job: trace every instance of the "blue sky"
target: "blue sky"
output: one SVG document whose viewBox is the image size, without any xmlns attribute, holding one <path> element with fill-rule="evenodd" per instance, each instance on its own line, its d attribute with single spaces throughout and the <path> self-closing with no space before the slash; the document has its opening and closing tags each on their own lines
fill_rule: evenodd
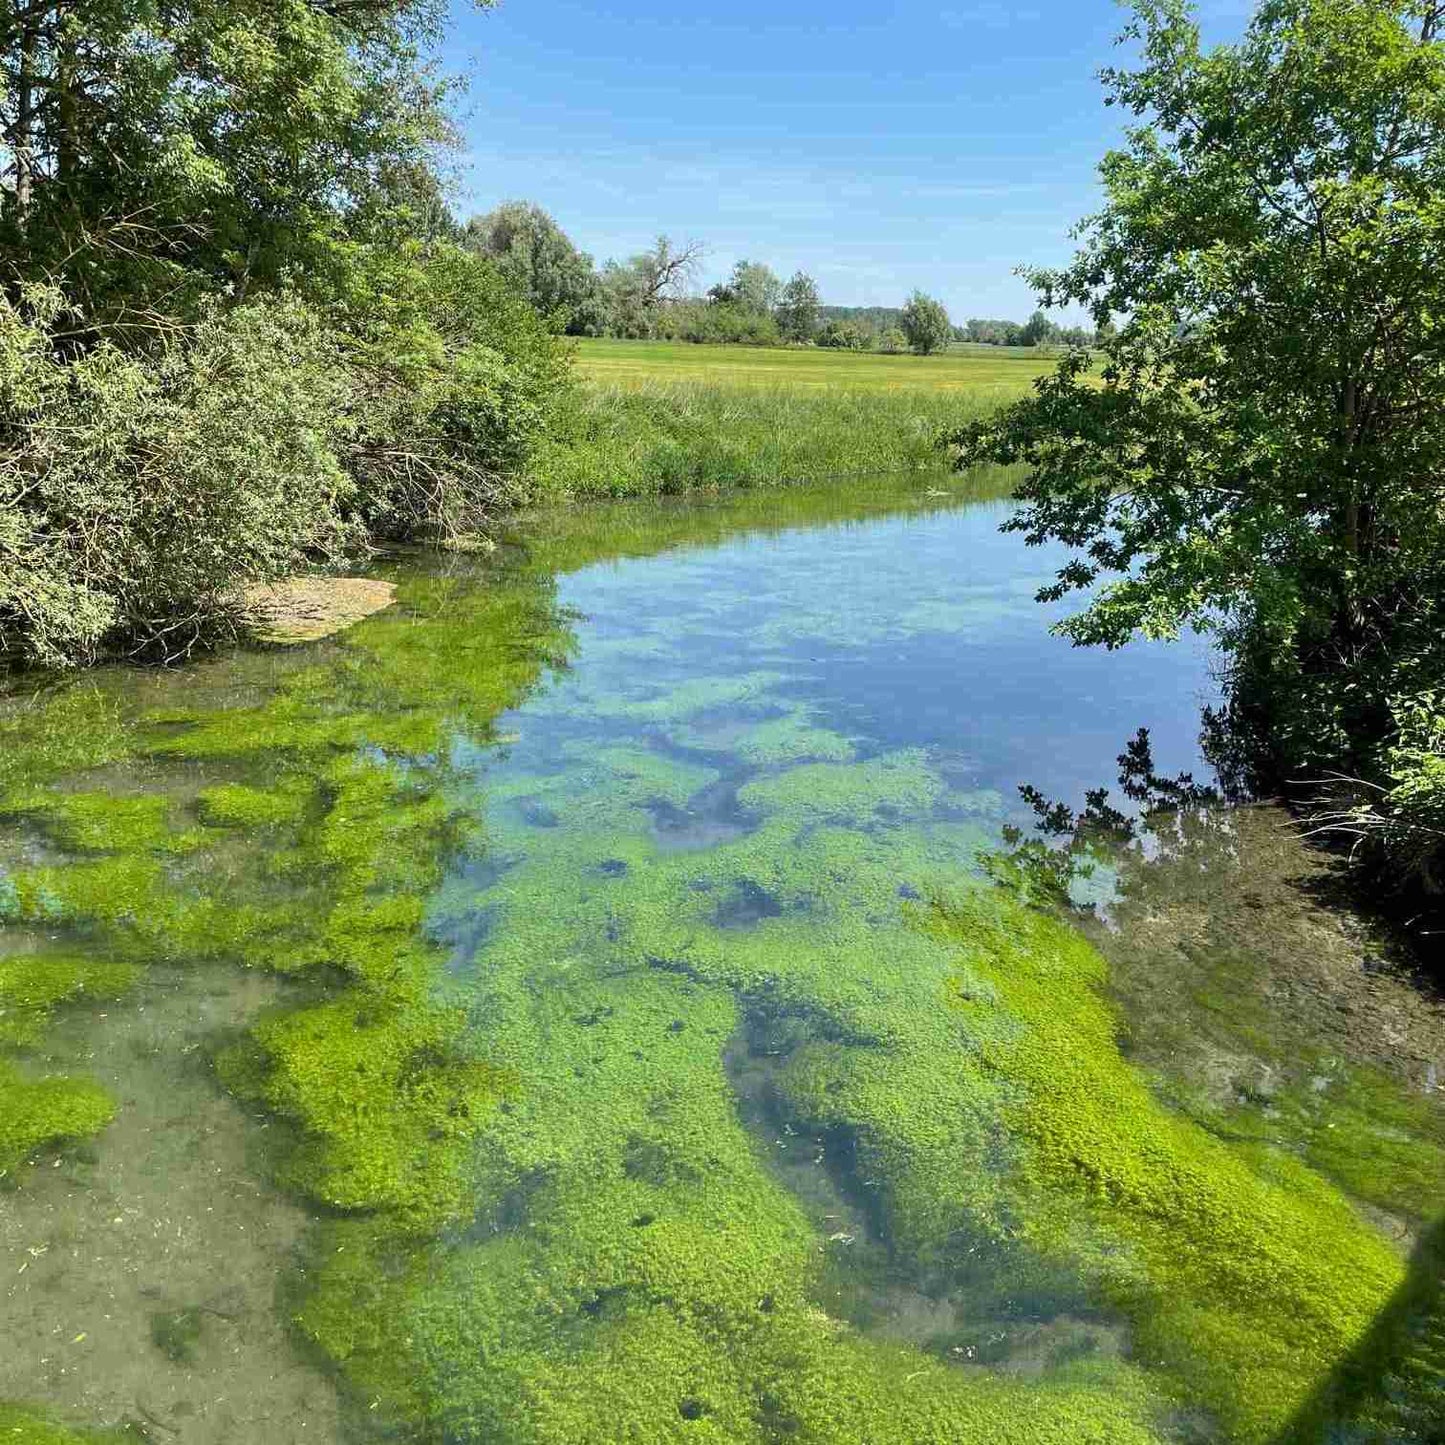
<svg viewBox="0 0 1445 1445">
<path fill-rule="evenodd" d="M 1094 167 L 1119 132 L 1120 117 L 1104 106 L 1096 72 L 1121 54 L 1112 43 L 1125 17 L 1113 0 L 904 0 L 883 8 L 846 0 L 697 0 L 680 8 L 654 0 L 509 0 L 487 13 L 455 0 L 446 61 L 471 79 L 462 114 L 466 145 L 459 180 L 465 215 L 516 198 L 538 201 L 597 260 L 638 252 L 660 232 L 707 245 L 700 284 L 718 279 L 740 255 L 765 262 L 785 277 L 800 268 L 816 277 L 827 303 L 897 305 L 915 285 L 941 297 L 955 316 L 1025 316 L 1034 303 L 1015 265 L 1058 263 L 1072 253 L 1068 230 L 1099 203 Z M 1206 34 L 1225 39 L 1242 24 L 1248 0 L 1204 0 Z"/>
</svg>

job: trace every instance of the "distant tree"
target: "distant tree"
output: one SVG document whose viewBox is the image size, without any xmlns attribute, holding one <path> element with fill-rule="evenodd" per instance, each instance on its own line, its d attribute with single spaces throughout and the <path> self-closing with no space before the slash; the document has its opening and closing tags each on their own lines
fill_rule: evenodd
<svg viewBox="0 0 1445 1445">
<path fill-rule="evenodd" d="M 1034 347 L 1047 344 L 1055 338 L 1058 329 L 1049 319 L 1042 310 L 1035 310 L 1022 329 L 1020 340 L 1023 345 Z"/>
<path fill-rule="evenodd" d="M 653 247 L 624 261 L 609 260 L 602 269 L 599 279 L 601 329 L 612 335 L 638 338 L 655 334 L 663 306 L 681 299 L 702 255 L 702 246 L 694 241 L 680 247 L 665 236 L 659 236 Z"/>
<path fill-rule="evenodd" d="M 813 341 L 819 328 L 821 307 L 818 287 L 811 277 L 799 271 L 784 285 L 776 310 L 776 317 L 784 339 L 799 342 Z"/>
<path fill-rule="evenodd" d="M 916 290 L 910 296 L 902 312 L 901 326 L 910 347 L 916 354 L 927 355 L 946 347 L 952 335 L 952 327 L 946 310 L 941 302 Z"/>
<path fill-rule="evenodd" d="M 650 332 L 653 337 L 703 343 L 735 343 L 755 345 L 776 345 L 781 338 L 777 322 L 771 314 L 746 309 L 729 301 L 720 301 L 710 297 L 706 301 L 693 299 L 670 304 L 660 309 Z"/>
<path fill-rule="evenodd" d="M 637 276 L 640 300 L 645 307 L 656 306 L 669 299 L 677 299 L 686 288 L 702 258 L 704 247 L 696 241 L 679 246 L 665 235 L 659 235 L 652 248 L 631 258 L 626 264 Z"/>
<path fill-rule="evenodd" d="M 500 272 L 546 317 L 561 317 L 566 330 L 589 330 L 599 311 L 599 283 L 592 259 L 578 250 L 552 217 L 538 205 L 511 200 L 482 216 L 472 218 L 465 227 L 462 244 L 491 258 Z"/>
<path fill-rule="evenodd" d="M 870 338 L 869 333 L 855 321 L 847 320 L 831 320 L 823 326 L 817 337 L 817 344 L 823 347 L 848 350 L 867 350 Z"/>
<path fill-rule="evenodd" d="M 737 307 L 744 311 L 759 314 L 771 314 L 778 303 L 783 289 L 783 282 L 764 264 L 743 259 L 736 263 L 727 281 L 711 288 L 709 292 L 709 300 Z"/>
<path fill-rule="evenodd" d="M 908 338 L 900 327 L 889 327 L 882 332 L 878 339 L 878 349 L 885 353 L 894 354 L 902 352 L 908 349 Z"/>
</svg>

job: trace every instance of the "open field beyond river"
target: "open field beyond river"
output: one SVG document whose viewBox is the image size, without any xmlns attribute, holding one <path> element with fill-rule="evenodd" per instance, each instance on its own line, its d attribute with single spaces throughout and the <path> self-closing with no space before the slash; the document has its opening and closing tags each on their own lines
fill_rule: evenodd
<svg viewBox="0 0 1445 1445">
<path fill-rule="evenodd" d="M 1033 352 L 1003 351 L 990 347 L 960 349 L 929 357 L 822 349 L 700 345 L 686 342 L 625 341 L 589 338 L 578 340 L 578 372 L 589 380 L 610 385 L 642 387 L 661 383 L 696 382 L 752 388 L 782 386 L 877 391 L 915 390 L 994 395 L 1001 401 L 1025 392 L 1035 378 L 1053 368 L 1055 356 Z"/>
<path fill-rule="evenodd" d="M 1051 357 L 965 352 L 928 357 L 835 351 L 584 339 L 577 344 L 576 369 L 580 384 L 567 422 L 534 463 L 532 478 L 538 497 L 555 498 L 679 493 L 725 486 L 763 486 L 857 475 L 944 469 L 948 460 L 942 439 L 948 432 L 1026 394 L 1035 379 L 1053 366 Z"/>
</svg>

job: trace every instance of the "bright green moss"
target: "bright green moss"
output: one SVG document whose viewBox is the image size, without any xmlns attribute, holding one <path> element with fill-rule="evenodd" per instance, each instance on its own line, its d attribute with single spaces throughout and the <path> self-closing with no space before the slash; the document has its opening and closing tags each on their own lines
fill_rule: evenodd
<svg viewBox="0 0 1445 1445">
<path fill-rule="evenodd" d="M 22 1406 L 0 1402 L 0 1440 L 7 1445 L 118 1445 L 124 1441 L 139 1438 L 128 1430 L 78 1430 L 55 1423 Z"/>
<path fill-rule="evenodd" d="M 114 1115 L 114 1102 L 100 1086 L 88 1080 L 59 1076 L 30 1079 L 0 1058 L 0 1178 L 12 1179 L 30 1154 L 42 1145 L 85 1138 L 103 1129 Z"/>
<path fill-rule="evenodd" d="M 1340 1194 L 1294 1160 L 1272 1151 L 1235 1151 L 1187 1120 L 1163 1111 L 1118 1054 L 1115 1019 L 1099 997 L 1104 965 L 1085 941 L 1061 924 L 998 898 L 972 900 L 943 915 L 937 928 L 959 945 L 972 973 L 990 984 L 995 994 L 985 1002 L 968 983 L 960 991 L 959 1009 L 979 1022 L 982 1066 L 1021 1093 L 1004 1109 L 1010 1135 L 1020 1153 L 1024 1233 L 1042 1252 L 1069 1251 L 1133 1317 L 1142 1345 L 1226 1421 L 1232 1439 L 1267 1439 L 1302 1406 L 1311 1387 L 1363 1332 L 1404 1275 L 1399 1260 L 1380 1237 L 1363 1225 Z M 999 1032 L 999 1011 L 1017 1022 L 1017 1031 Z"/>
<path fill-rule="evenodd" d="M 36 1042 L 56 1005 L 80 997 L 115 998 L 131 987 L 138 973 L 133 965 L 79 955 L 41 952 L 0 956 L 0 1043 L 25 1044 Z"/>
<path fill-rule="evenodd" d="M 747 762 L 763 766 L 773 766 L 804 761 L 846 763 L 853 761 L 856 752 L 851 741 L 835 732 L 812 724 L 804 711 L 799 710 L 756 724 L 737 741 L 735 752 Z"/>
<path fill-rule="evenodd" d="M 169 853 L 189 851 L 199 840 L 194 834 L 175 830 L 170 824 L 171 804 L 166 797 L 155 794 L 124 796 L 87 792 L 65 793 L 54 792 L 22 803 L 13 811 L 39 825 L 57 847 L 75 853 Z"/>
<path fill-rule="evenodd" d="M 312 789 L 299 780 L 294 786 L 283 786 L 269 790 L 238 784 L 222 784 L 203 790 L 196 798 L 196 809 L 201 822 L 210 827 L 220 828 L 253 829 L 294 825 L 300 822 L 311 800 Z"/>
<path fill-rule="evenodd" d="M 360 1210 L 388 1209 L 414 1227 L 455 1217 L 462 1209 L 466 1148 L 506 1090 L 499 1071 L 466 1053 L 457 1015 L 378 999 L 366 992 L 353 992 L 324 1005 L 282 1013 L 254 1028 L 251 1057 L 232 1061 L 229 1076 L 238 1083 L 245 1068 L 262 1100 L 300 1127 L 304 1141 L 286 1166 L 292 1185 L 332 1208 Z"/>
</svg>

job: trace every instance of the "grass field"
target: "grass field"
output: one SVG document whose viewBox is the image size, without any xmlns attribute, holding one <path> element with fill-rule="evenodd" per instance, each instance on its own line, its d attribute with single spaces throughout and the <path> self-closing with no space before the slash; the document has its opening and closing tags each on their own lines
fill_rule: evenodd
<svg viewBox="0 0 1445 1445">
<path fill-rule="evenodd" d="M 592 382 L 639 389 L 663 382 L 699 382 L 743 388 L 790 386 L 868 391 L 917 390 L 965 392 L 976 395 L 997 392 L 1001 399 L 1020 395 L 1035 377 L 1053 368 L 1054 358 L 1033 353 L 1018 354 L 982 347 L 925 357 L 830 350 L 697 345 L 689 343 L 581 339 L 577 344 L 577 372 Z"/>
<path fill-rule="evenodd" d="M 937 470 L 947 465 L 941 435 L 1025 393 L 1036 377 L 1053 367 L 1053 358 L 1000 354 L 986 347 L 936 357 L 588 339 L 577 343 L 578 395 L 558 435 L 533 462 L 532 478 L 536 500 L 674 493 L 732 486 L 760 486 L 889 472 Z"/>
</svg>

